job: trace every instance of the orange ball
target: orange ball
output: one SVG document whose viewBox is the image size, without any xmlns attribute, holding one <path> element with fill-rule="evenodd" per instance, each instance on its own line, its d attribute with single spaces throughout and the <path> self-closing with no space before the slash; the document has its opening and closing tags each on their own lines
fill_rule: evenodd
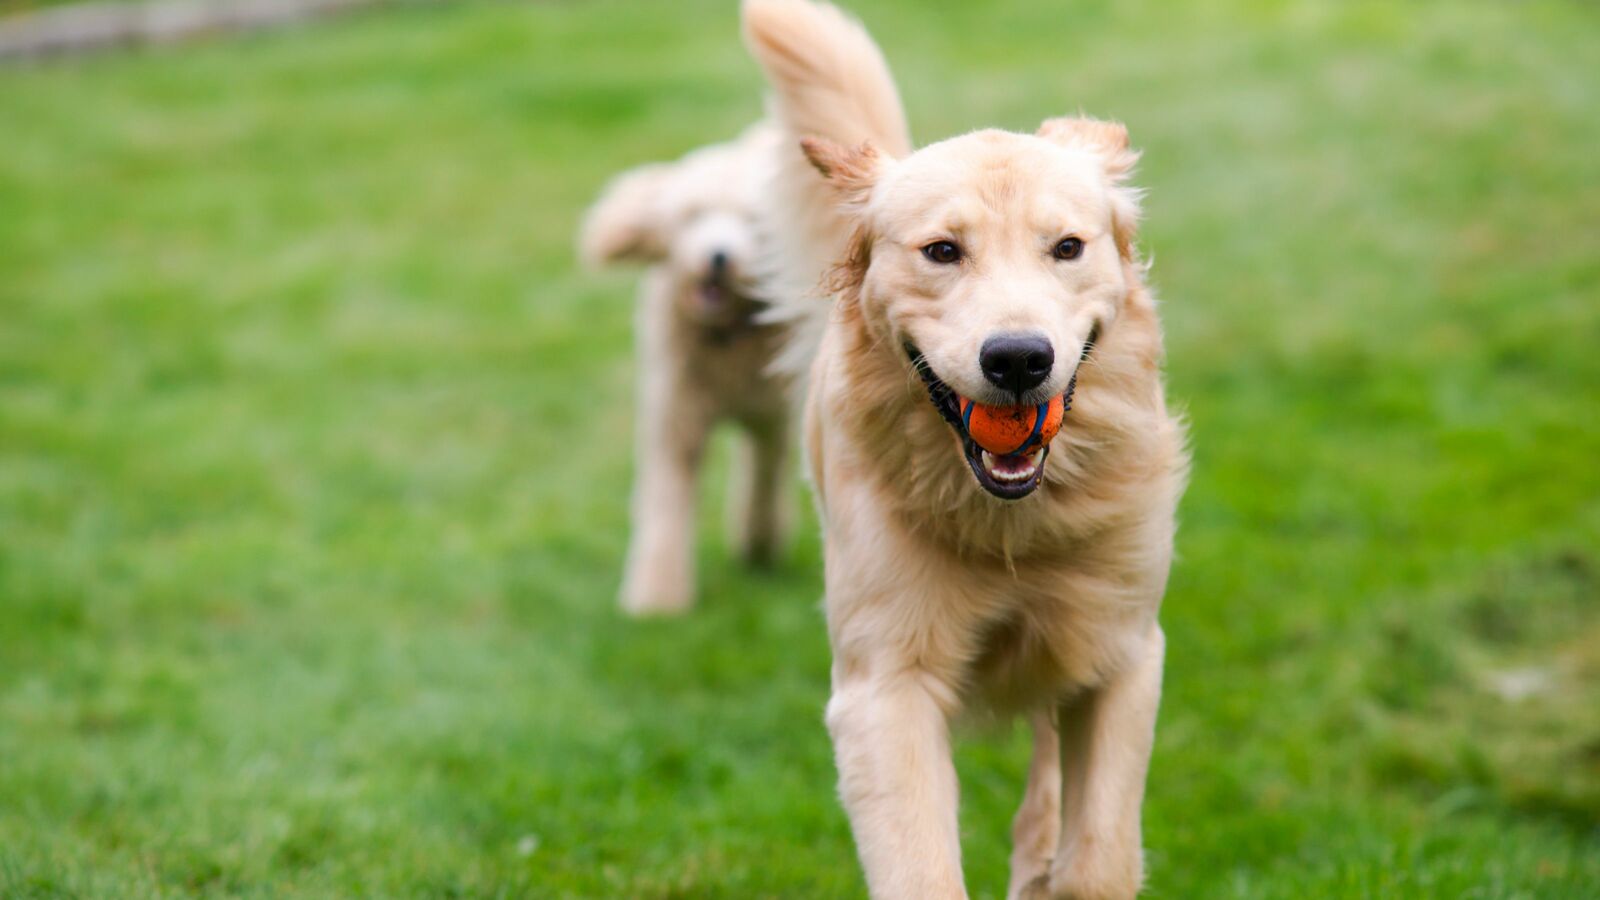
<svg viewBox="0 0 1600 900">
<path fill-rule="evenodd" d="M 994 406 L 978 404 L 964 397 L 959 398 L 958 404 L 964 426 L 971 437 L 980 447 L 996 455 L 1010 455 L 1046 445 L 1056 436 L 1062 425 L 1065 409 L 1064 397 L 1057 395 L 1044 405 Z"/>
</svg>

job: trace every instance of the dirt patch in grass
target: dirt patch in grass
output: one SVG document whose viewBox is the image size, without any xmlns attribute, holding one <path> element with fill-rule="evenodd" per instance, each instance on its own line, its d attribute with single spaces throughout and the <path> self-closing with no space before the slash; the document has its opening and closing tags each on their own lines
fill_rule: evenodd
<svg viewBox="0 0 1600 900">
<path fill-rule="evenodd" d="M 1587 831 L 1600 823 L 1600 641 L 1600 564 L 1593 554 L 1573 547 L 1522 566 L 1493 568 L 1466 589 L 1446 595 L 1435 616 L 1381 619 L 1367 662 L 1367 683 L 1376 705 L 1368 712 L 1377 739 L 1368 760 L 1369 773 L 1382 784 L 1412 786 L 1432 793 L 1441 812 L 1493 803 Z"/>
</svg>

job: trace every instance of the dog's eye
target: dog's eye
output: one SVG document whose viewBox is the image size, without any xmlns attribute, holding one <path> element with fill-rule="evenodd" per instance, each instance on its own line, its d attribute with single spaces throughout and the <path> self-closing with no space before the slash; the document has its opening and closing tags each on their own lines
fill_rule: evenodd
<svg viewBox="0 0 1600 900">
<path fill-rule="evenodd" d="M 937 263 L 946 264 L 958 262 L 962 255 L 960 248 L 955 243 L 948 241 L 936 241 L 923 247 L 922 252 L 926 258 Z"/>
<path fill-rule="evenodd" d="M 1081 256 L 1084 248 L 1084 243 L 1081 239 L 1074 237 L 1069 237 L 1058 242 L 1052 250 L 1052 254 L 1056 259 L 1065 260 L 1073 260 Z"/>
</svg>

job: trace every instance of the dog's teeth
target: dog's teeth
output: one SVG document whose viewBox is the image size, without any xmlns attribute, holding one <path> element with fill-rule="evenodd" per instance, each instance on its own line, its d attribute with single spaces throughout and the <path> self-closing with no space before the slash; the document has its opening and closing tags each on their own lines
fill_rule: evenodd
<svg viewBox="0 0 1600 900">
<path fill-rule="evenodd" d="M 980 450 L 981 455 L 980 459 L 986 472 L 996 481 L 1006 483 L 1024 482 L 1033 477 L 1037 470 L 1039 459 L 1039 451 L 1029 456 L 1030 464 L 1025 468 L 1014 470 L 1007 470 L 999 468 L 999 459 L 986 450 Z"/>
</svg>

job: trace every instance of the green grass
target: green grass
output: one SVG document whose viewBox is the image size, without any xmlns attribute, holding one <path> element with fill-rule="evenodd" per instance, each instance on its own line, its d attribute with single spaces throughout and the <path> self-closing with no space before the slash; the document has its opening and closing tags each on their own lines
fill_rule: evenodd
<svg viewBox="0 0 1600 900">
<path fill-rule="evenodd" d="M 631 276 L 574 271 L 573 224 L 606 175 L 735 132 L 760 111 L 755 72 L 737 44 L 732 3 L 450 5 L 354 16 L 310 30 L 0 70 L 0 895 L 828 897 L 862 893 L 820 716 L 828 677 L 814 524 L 775 575 L 739 571 L 706 515 L 701 609 L 682 621 L 631 623 L 614 611 L 629 476 Z M 1145 816 L 1153 897 L 1593 897 L 1600 893 L 1600 537 L 1600 14 L 1582 2 L 1299 3 L 1239 0 L 1197 12 L 1162 5 L 873 3 L 858 8 L 886 45 L 922 140 L 990 123 L 1019 128 L 1076 108 L 1125 119 L 1146 151 L 1147 229 L 1170 336 L 1170 395 L 1192 418 L 1195 468 L 1165 612 L 1171 657 Z M 967 877 L 975 896 L 998 897 L 1027 751 L 1022 733 L 969 735 L 960 750 Z M 1495 688 L 1521 675 L 1535 689 L 1515 702 Z"/>
</svg>

